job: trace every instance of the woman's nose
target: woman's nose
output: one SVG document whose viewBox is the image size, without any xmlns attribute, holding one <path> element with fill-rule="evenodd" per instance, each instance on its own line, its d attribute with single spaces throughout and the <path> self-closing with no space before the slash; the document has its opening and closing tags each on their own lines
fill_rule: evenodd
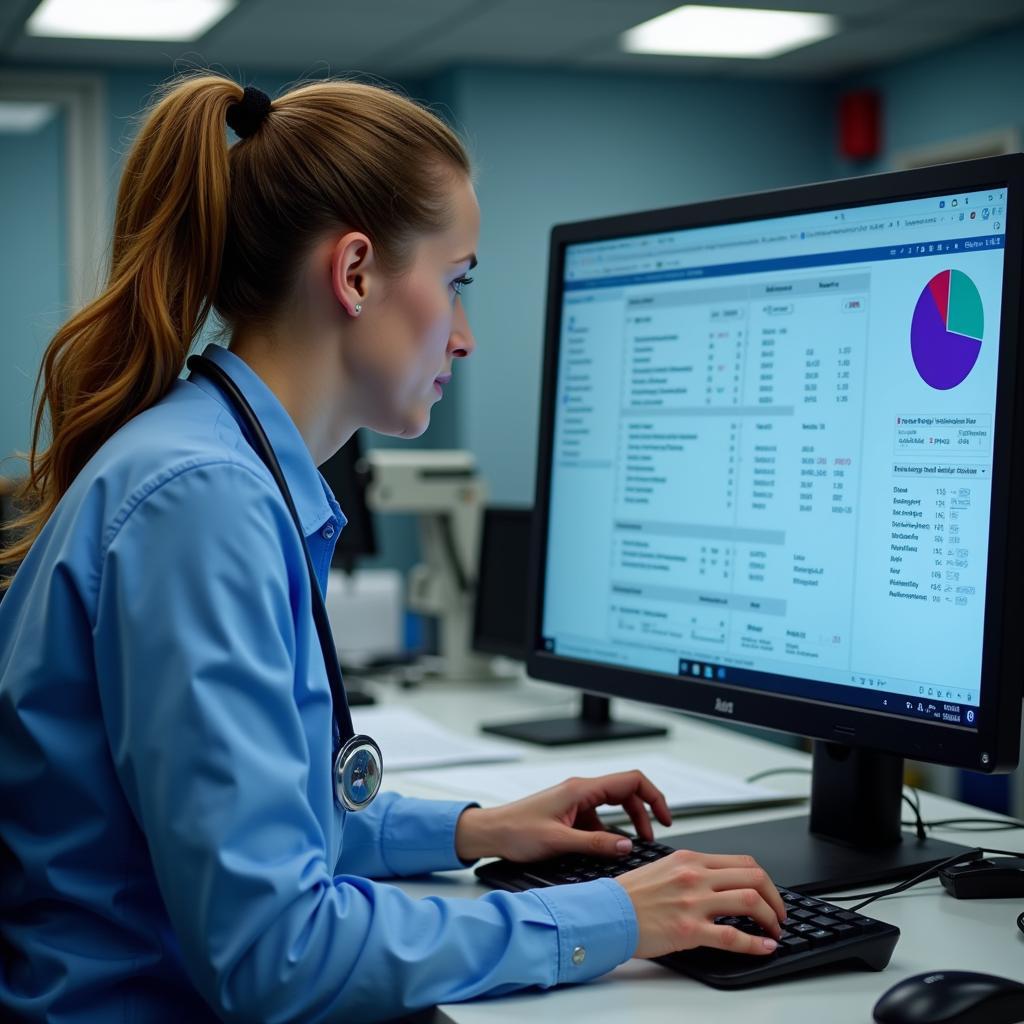
<svg viewBox="0 0 1024 1024">
<path fill-rule="evenodd" d="M 461 299 L 457 299 L 455 306 L 451 332 L 448 344 L 448 350 L 453 358 L 464 358 L 470 355 L 475 349 L 475 339 L 469 326 L 467 317 Z"/>
</svg>

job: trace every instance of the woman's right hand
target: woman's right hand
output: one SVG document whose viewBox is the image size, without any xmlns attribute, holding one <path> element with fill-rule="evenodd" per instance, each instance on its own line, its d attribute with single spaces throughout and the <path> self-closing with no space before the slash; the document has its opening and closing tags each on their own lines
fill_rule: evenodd
<svg viewBox="0 0 1024 1024">
<path fill-rule="evenodd" d="M 638 922 L 639 940 L 634 957 L 651 958 L 699 946 L 712 947 L 739 953 L 768 955 L 777 947 L 773 939 L 748 934 L 733 927 L 714 923 L 714 918 L 728 916 L 750 916 L 769 934 L 778 940 L 786 911 L 782 899 L 766 872 L 749 856 L 715 855 L 683 850 L 676 852 L 618 876 L 615 880 L 625 889 L 633 904 Z"/>
</svg>

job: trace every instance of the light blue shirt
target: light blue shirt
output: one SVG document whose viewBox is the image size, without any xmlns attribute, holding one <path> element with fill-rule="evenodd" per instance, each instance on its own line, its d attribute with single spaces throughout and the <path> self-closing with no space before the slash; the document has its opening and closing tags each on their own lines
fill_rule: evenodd
<svg viewBox="0 0 1024 1024">
<path fill-rule="evenodd" d="M 83 468 L 36 541 L 0 607 L 0 1017 L 52 1021 L 360 1021 L 381 1020 L 432 1004 L 590 979 L 629 959 L 637 944 L 636 918 L 626 891 L 610 879 L 527 893 L 490 892 L 476 899 L 416 899 L 377 879 L 465 867 L 454 851 L 455 824 L 467 804 L 418 800 L 383 792 L 366 811 L 347 815 L 334 804 L 331 782 L 332 722 L 329 686 L 310 611 L 310 585 L 299 538 L 273 480 L 245 439 L 216 384 L 178 380 L 165 398 L 121 428 Z M 247 364 L 228 351 L 212 345 L 205 352 L 233 377 L 261 419 L 289 483 L 322 591 L 343 515 L 283 406 Z"/>
</svg>

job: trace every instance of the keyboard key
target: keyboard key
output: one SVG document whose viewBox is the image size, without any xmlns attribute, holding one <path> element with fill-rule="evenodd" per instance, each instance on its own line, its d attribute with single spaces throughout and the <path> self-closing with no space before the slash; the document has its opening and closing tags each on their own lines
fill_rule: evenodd
<svg viewBox="0 0 1024 1024">
<path fill-rule="evenodd" d="M 780 944 L 780 948 L 784 948 L 791 951 L 796 951 L 807 950 L 811 948 L 811 943 L 807 938 L 800 936 L 791 936 L 783 939 Z"/>
<path fill-rule="evenodd" d="M 816 942 L 824 941 L 833 937 L 833 932 L 827 929 L 818 929 L 807 933 L 806 937 Z"/>
<path fill-rule="evenodd" d="M 828 928 L 833 927 L 839 923 L 838 919 L 824 915 L 820 915 L 811 919 L 811 923 L 815 924 L 822 928 Z"/>
<path fill-rule="evenodd" d="M 809 920 L 817 916 L 816 911 L 803 908 L 798 908 L 790 911 L 790 916 L 797 920 Z"/>
</svg>

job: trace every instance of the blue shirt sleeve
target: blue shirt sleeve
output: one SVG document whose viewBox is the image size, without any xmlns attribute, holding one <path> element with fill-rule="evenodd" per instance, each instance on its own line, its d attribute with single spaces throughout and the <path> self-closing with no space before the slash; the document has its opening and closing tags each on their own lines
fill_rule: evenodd
<svg viewBox="0 0 1024 1024">
<path fill-rule="evenodd" d="M 229 463 L 195 466 L 161 481 L 118 516 L 104 551 L 94 632 L 101 705 L 118 777 L 149 847 L 153 869 L 190 978 L 217 1013 L 228 1020 L 298 1021 L 381 1020 L 440 1002 L 592 978 L 630 957 L 636 946 L 636 923 L 628 896 L 614 880 L 601 880 L 545 893 L 489 893 L 478 899 L 412 899 L 397 888 L 350 874 L 334 874 L 327 824 L 314 808 L 324 803 L 330 772 L 310 758 L 311 736 L 331 728 L 325 706 L 296 700 L 297 622 L 308 613 L 308 586 L 297 535 L 272 485 L 245 466 Z M 342 861 L 397 872 L 453 862 L 456 806 L 391 797 L 347 839 L 356 815 L 346 816 Z M 425 826 L 424 848 L 417 850 L 414 829 Z"/>
<path fill-rule="evenodd" d="M 437 871 L 462 869 L 472 865 L 457 856 L 455 848 L 456 827 L 463 811 L 478 804 L 471 802 L 454 802 L 404 797 L 392 792 L 380 792 L 373 802 L 361 812 L 346 815 L 342 851 L 337 866 L 338 873 L 359 875 L 370 878 L 401 877 Z"/>
</svg>

